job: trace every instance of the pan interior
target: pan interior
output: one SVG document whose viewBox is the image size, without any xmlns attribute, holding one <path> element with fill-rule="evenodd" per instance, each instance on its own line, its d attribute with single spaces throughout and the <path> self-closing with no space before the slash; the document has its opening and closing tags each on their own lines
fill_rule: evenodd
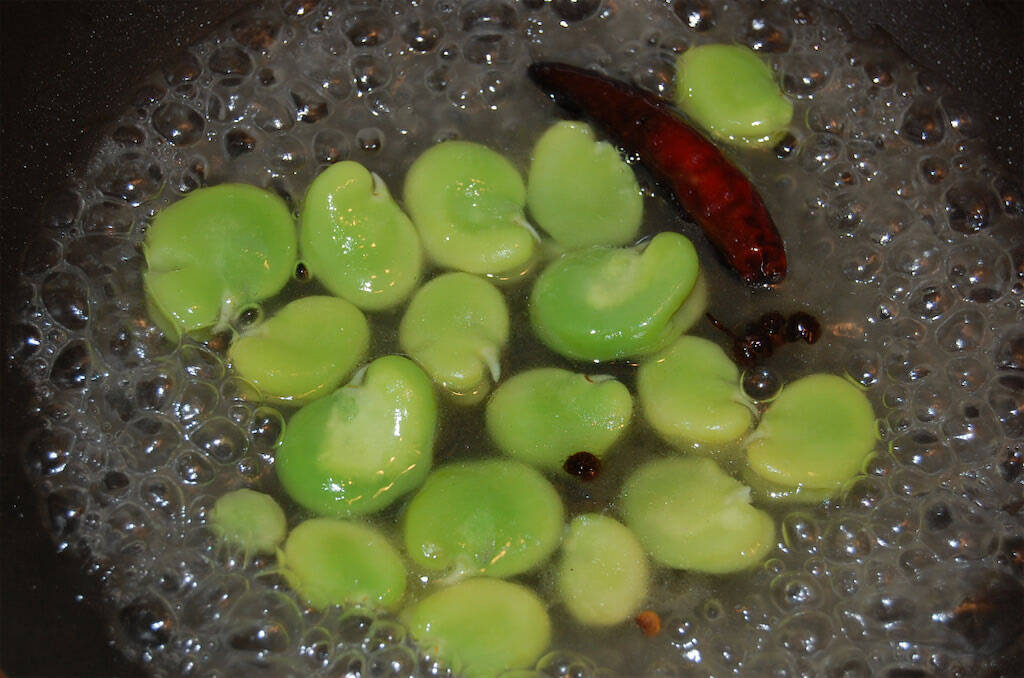
<svg viewBox="0 0 1024 678">
<path fill-rule="evenodd" d="M 827 10 L 791 4 L 599 1 L 338 4 L 284 0 L 241 14 L 148 79 L 69 189 L 52 196 L 43 217 L 48 229 L 29 252 L 17 294 L 22 303 L 12 350 L 34 387 L 31 406 L 44 422 L 22 448 L 59 548 L 81 550 L 104 582 L 115 632 L 130 655 L 167 674 L 244 675 L 257 665 L 273 674 L 441 674 L 446 669 L 413 645 L 395 619 L 358 610 L 306 611 L 266 558 L 243 563 L 220 550 L 203 524 L 215 498 L 236 487 L 257 486 L 286 501 L 273 476 L 273 448 L 290 412 L 259 403 L 229 368 L 216 342 L 170 341 L 150 322 L 142 295 L 140 242 L 154 213 L 198 187 L 236 181 L 270 188 L 298 209 L 307 186 L 326 164 L 355 159 L 382 177 L 396 195 L 412 159 L 438 140 L 457 138 L 485 143 L 505 154 L 525 173 L 532 144 L 560 112 L 522 76 L 531 60 L 556 59 L 600 69 L 669 97 L 675 55 L 710 41 L 747 43 L 773 65 L 796 108 L 791 140 L 771 152 L 729 152 L 760 189 L 787 243 L 791 276 L 777 291 L 751 293 L 718 264 L 693 225 L 682 220 L 641 168 L 647 234 L 676 227 L 691 235 L 708 267 L 712 313 L 733 327 L 771 310 L 810 310 L 826 327 L 818 345 L 781 350 L 769 366 L 785 382 L 818 370 L 848 375 L 864 386 L 875 407 L 883 441 L 869 470 L 829 505 L 774 507 L 780 543 L 761 568 L 719 578 L 661 570 L 651 597 L 664 629 L 652 640 L 631 628 L 600 631 L 579 628 L 554 606 L 555 642 L 541 669 L 668 675 L 791 672 L 862 675 L 910 665 L 940 675 L 985 668 L 1004 654 L 1021 629 L 1008 604 L 1021 600 L 1020 441 L 1024 433 L 1024 339 L 1020 197 L 989 155 L 975 125 L 948 93 L 883 43 L 853 41 L 849 27 Z M 598 482 L 584 491 L 565 483 L 567 505 L 573 514 L 609 504 L 632 466 L 667 450 L 650 431 L 636 425 Z M 505 288 L 517 318 L 506 369 L 566 364 L 536 344 L 522 319 L 529 283 Z M 438 459 L 492 455 L 478 416 L 445 418 Z M 396 351 L 397 314 L 374 315 L 375 355 Z M 297 281 L 259 310 L 264 316 L 319 287 Z M 548 572 L 529 582 L 552 599 Z M 399 517 L 400 505 L 377 521 L 385 529 Z M 712 327 L 696 332 L 720 341 Z"/>
</svg>

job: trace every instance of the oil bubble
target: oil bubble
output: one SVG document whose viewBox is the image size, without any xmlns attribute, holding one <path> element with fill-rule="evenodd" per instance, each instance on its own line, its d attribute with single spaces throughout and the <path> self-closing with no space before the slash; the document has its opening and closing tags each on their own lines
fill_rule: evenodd
<svg viewBox="0 0 1024 678">
<path fill-rule="evenodd" d="M 271 133 L 285 131 L 292 128 L 294 121 L 292 114 L 284 105 L 276 100 L 271 99 L 266 101 L 254 102 L 249 105 L 248 112 L 252 117 L 254 124 L 263 131 Z"/>
<path fill-rule="evenodd" d="M 911 503 L 903 498 L 895 497 L 881 504 L 872 514 L 872 529 L 877 544 L 883 547 L 901 547 L 909 544 L 916 539 L 918 531 L 918 517 Z"/>
<path fill-rule="evenodd" d="M 175 623 L 168 605 L 160 598 L 150 596 L 138 598 L 122 609 L 118 615 L 118 620 L 124 633 L 133 642 L 148 647 L 154 647 L 164 645 L 170 642 Z"/>
<path fill-rule="evenodd" d="M 865 528 L 860 522 L 852 518 L 835 521 L 825 532 L 824 541 L 826 555 L 837 560 L 853 560 L 865 557 L 871 550 L 871 541 Z"/>
<path fill-rule="evenodd" d="M 313 627 L 306 632 L 299 641 L 299 652 L 309 663 L 312 670 L 325 667 L 330 663 L 331 656 L 334 643 L 330 633 L 324 627 Z"/>
<path fill-rule="evenodd" d="M 278 23 L 265 18 L 248 17 L 233 24 L 231 28 L 232 35 L 239 44 L 254 50 L 266 50 L 275 44 L 280 27 Z M 221 71 L 211 63 L 211 68 L 217 72 Z"/>
<path fill-rule="evenodd" d="M 506 31 L 515 28 L 519 22 L 516 10 L 514 6 L 500 0 L 474 0 L 464 5 L 459 14 L 462 30 L 467 33 L 478 29 Z"/>
<path fill-rule="evenodd" d="M 214 51 L 209 57 L 208 62 L 210 69 L 215 73 L 226 75 L 244 76 L 250 74 L 253 68 L 252 61 L 245 51 L 237 47 L 231 46 L 222 46 Z"/>
<path fill-rule="evenodd" d="M 175 385 L 174 379 L 167 373 L 158 371 L 151 373 L 143 373 L 137 380 L 134 388 L 136 404 L 140 409 L 159 410 L 172 401 L 172 391 Z"/>
<path fill-rule="evenodd" d="M 828 616 L 818 612 L 800 612 L 786 619 L 779 627 L 777 634 L 782 647 L 793 654 L 811 655 L 822 649 L 832 639 L 832 623 Z"/>
<path fill-rule="evenodd" d="M 29 471 L 38 476 L 54 476 L 63 472 L 69 461 L 74 440 L 74 433 L 66 429 L 58 427 L 50 429 L 37 429 L 31 432 L 23 445 L 23 459 Z"/>
<path fill-rule="evenodd" d="M 208 381 L 216 381 L 223 376 L 225 368 L 219 357 L 211 351 L 200 346 L 188 345 L 183 347 L 180 353 L 181 363 L 186 374 L 192 377 Z"/>
<path fill-rule="evenodd" d="M 167 519 L 175 519 L 180 516 L 182 509 L 182 496 L 175 483 L 162 476 L 154 476 L 144 479 L 141 483 L 139 491 L 144 505 L 151 511 L 157 512 Z"/>
<path fill-rule="evenodd" d="M 959 233 L 972 234 L 991 226 L 992 218 L 998 209 L 995 194 L 987 187 L 975 181 L 965 180 L 951 187 L 945 194 L 945 212 L 950 227 Z"/>
<path fill-rule="evenodd" d="M 117 438 L 117 445 L 124 453 L 129 466 L 136 470 L 148 472 L 165 467 L 174 452 L 181 443 L 181 436 L 174 424 L 169 420 L 157 415 L 143 415 L 130 422 Z"/>
<path fill-rule="evenodd" d="M 580 21 L 594 15 L 598 11 L 601 6 L 601 0 L 552 0 L 553 7 L 557 15 L 567 22 L 575 22 Z"/>
<path fill-rule="evenodd" d="M 232 574 L 214 574 L 199 584 L 186 601 L 183 607 L 183 620 L 193 627 L 200 628 L 218 622 L 249 588 L 248 581 L 240 575 Z"/>
<path fill-rule="evenodd" d="M 203 117 L 190 106 L 174 101 L 164 103 L 155 110 L 151 118 L 151 123 L 155 131 L 168 141 L 177 146 L 186 146 L 194 144 L 204 137 L 205 123 Z"/>
<path fill-rule="evenodd" d="M 784 92 L 789 95 L 798 98 L 809 98 L 828 82 L 831 72 L 827 64 L 823 58 L 810 56 L 793 57 L 785 63 L 781 80 Z"/>
<path fill-rule="evenodd" d="M 296 87 L 290 91 L 290 96 L 295 108 L 296 121 L 313 124 L 325 119 L 329 112 L 328 102 L 307 87 Z"/>
<path fill-rule="evenodd" d="M 415 675 L 419 661 L 417 655 L 411 648 L 403 646 L 397 646 L 372 654 L 369 664 L 369 675 L 373 678 L 397 678 Z"/>
<path fill-rule="evenodd" d="M 842 153 L 842 143 L 839 137 L 831 133 L 823 132 L 813 134 L 803 141 L 799 152 L 801 166 L 808 171 L 822 170 L 829 167 Z"/>
<path fill-rule="evenodd" d="M 185 451 L 177 457 L 173 463 L 173 468 L 181 483 L 187 486 L 199 486 L 208 484 L 214 479 L 215 471 L 209 462 L 201 455 L 192 451 Z"/>
<path fill-rule="evenodd" d="M 381 150 L 384 143 L 384 137 L 383 133 L 379 128 L 373 127 L 368 127 L 358 131 L 355 138 L 357 146 L 365 153 L 373 153 Z"/>
<path fill-rule="evenodd" d="M 90 354 L 86 343 L 82 341 L 76 341 L 67 345 L 59 354 L 55 360 L 50 371 L 50 378 L 58 388 L 67 389 L 79 389 L 84 388 L 90 376 L 91 360 Z"/>
<path fill-rule="evenodd" d="M 117 235 L 129 234 L 135 222 L 134 212 L 131 208 L 123 204 L 107 201 L 103 201 L 90 206 L 85 211 L 82 217 L 83 230 L 88 234 Z"/>
<path fill-rule="evenodd" d="M 1004 434 L 1010 438 L 1017 438 L 1024 437 L 1024 394 L 1007 388 L 997 387 L 989 392 L 988 401 L 996 418 L 1002 427 Z"/>
<path fill-rule="evenodd" d="M 696 32 L 705 32 L 714 28 L 717 20 L 717 15 L 714 5 L 708 0 L 674 0 L 672 7 L 674 13 L 683 23 Z"/>
<path fill-rule="evenodd" d="M 398 624 L 384 620 L 379 620 L 373 623 L 362 644 L 364 651 L 371 653 L 378 652 L 401 645 L 405 642 L 406 636 L 405 628 Z"/>
<path fill-rule="evenodd" d="M 929 239 L 915 238 L 902 242 L 900 247 L 891 255 L 896 270 L 912 276 L 919 277 L 927 276 L 937 271 L 941 263 L 940 249 L 937 242 Z"/>
<path fill-rule="evenodd" d="M 939 318 L 952 307 L 954 300 L 949 288 L 926 284 L 912 292 L 907 304 L 909 310 L 923 320 L 933 321 Z"/>
<path fill-rule="evenodd" d="M 150 531 L 147 522 L 148 518 L 145 510 L 133 502 L 119 502 L 106 519 L 106 523 L 119 539 L 128 544 L 132 544 L 135 540 L 145 538 Z"/>
<path fill-rule="evenodd" d="M 392 70 L 388 62 L 377 58 L 371 54 L 357 54 L 351 61 L 350 65 L 357 90 L 362 93 L 367 93 L 383 87 L 390 82 L 392 75 Z"/>
<path fill-rule="evenodd" d="M 899 133 L 914 144 L 929 146 L 938 144 L 944 139 L 946 126 L 942 112 L 936 100 L 924 98 L 916 98 L 904 114 Z"/>
<path fill-rule="evenodd" d="M 1000 341 L 995 354 L 995 365 L 1000 369 L 1024 371 L 1024 327 L 1016 326 L 1006 331 Z"/>
<path fill-rule="evenodd" d="M 215 409 L 219 397 L 217 389 L 209 383 L 195 382 L 186 384 L 179 397 L 175 399 L 173 408 L 176 418 L 187 426 L 199 421 L 206 417 Z"/>
<path fill-rule="evenodd" d="M 954 288 L 964 300 L 978 303 L 987 303 L 999 299 L 1009 288 L 1012 278 L 1012 268 L 1008 255 L 990 240 L 979 240 L 962 243 L 953 248 L 948 258 L 947 269 L 948 278 Z"/>
<path fill-rule="evenodd" d="M 129 152 L 122 155 L 101 169 L 97 178 L 98 187 L 107 196 L 119 198 L 132 205 L 138 205 L 155 197 L 163 186 L 163 172 L 158 164 L 151 159 L 139 153 Z"/>
<path fill-rule="evenodd" d="M 232 129 L 225 136 L 225 147 L 227 152 L 230 157 L 235 158 L 251 152 L 255 150 L 257 143 L 255 138 L 249 133 L 242 129 Z"/>
<path fill-rule="evenodd" d="M 860 651 L 851 647 L 840 650 L 832 650 L 825 662 L 825 675 L 829 678 L 869 678 L 873 675 L 869 663 Z"/>
<path fill-rule="evenodd" d="M 922 522 L 925 529 L 922 534 L 922 540 L 940 560 L 947 561 L 951 559 L 972 561 L 980 559 L 992 552 L 996 545 L 996 539 L 987 520 L 978 513 L 957 504 L 936 503 L 926 508 Z"/>
<path fill-rule="evenodd" d="M 474 64 L 494 66 L 500 64 L 506 64 L 512 62 L 514 51 L 513 40 L 510 34 L 498 33 L 484 33 L 470 36 L 465 45 L 465 59 Z"/>
<path fill-rule="evenodd" d="M 949 468 L 956 459 L 951 449 L 932 434 L 928 432 L 916 433 L 912 432 L 894 440 L 892 446 L 893 457 L 900 463 L 908 466 L 912 466 L 930 474 L 939 473 Z"/>
<path fill-rule="evenodd" d="M 813 553 L 817 551 L 820 538 L 820 528 L 817 521 L 812 514 L 801 511 L 795 511 L 786 515 L 782 522 L 782 529 L 783 539 L 787 549 L 795 550 L 799 552 Z"/>
<path fill-rule="evenodd" d="M 546 653 L 536 664 L 536 669 L 544 675 L 559 676 L 589 676 L 594 670 L 592 663 L 581 653 L 565 650 Z"/>
<path fill-rule="evenodd" d="M 8 331 L 7 356 L 9 361 L 18 364 L 22 363 L 39 351 L 42 338 L 38 329 L 29 324 L 21 323 L 11 324 Z"/>
<path fill-rule="evenodd" d="M 56 272 L 47 277 L 41 288 L 41 294 L 43 302 L 51 316 L 59 323 L 69 330 L 82 330 L 89 321 L 89 308 L 87 288 L 83 280 L 70 272 Z"/>
<path fill-rule="evenodd" d="M 792 41 L 790 30 L 774 17 L 766 15 L 759 15 L 752 18 L 747 25 L 746 30 L 742 33 L 741 40 L 754 50 L 767 53 L 780 53 L 788 50 Z"/>
<path fill-rule="evenodd" d="M 675 65 L 671 62 L 659 57 L 642 60 L 633 70 L 633 80 L 636 85 L 659 96 L 665 97 L 670 96 L 675 77 Z"/>
<path fill-rule="evenodd" d="M 404 41 L 415 51 L 425 53 L 432 51 L 440 41 L 444 34 L 442 24 L 434 18 L 416 18 L 406 22 L 401 29 L 400 34 Z"/>
<path fill-rule="evenodd" d="M 313 141 L 314 158 L 321 164 L 332 164 L 347 159 L 350 147 L 348 140 L 344 134 L 338 130 L 328 129 L 318 132 Z"/>
<path fill-rule="evenodd" d="M 190 436 L 190 441 L 214 461 L 225 463 L 236 461 L 242 457 L 248 449 L 248 440 L 243 431 L 236 425 L 224 418 L 217 417 L 204 421 Z"/>
<path fill-rule="evenodd" d="M 197 57 L 190 52 L 183 52 L 176 60 L 171 62 L 164 66 L 163 71 L 167 84 L 173 87 L 179 85 L 196 81 L 202 73 L 202 65 Z"/>
<path fill-rule="evenodd" d="M 936 339 L 940 347 L 949 352 L 957 352 L 978 350 L 986 341 L 987 337 L 986 320 L 980 312 L 975 310 L 965 310 L 957 313 L 948 318 L 937 330 Z"/>
<path fill-rule="evenodd" d="M 296 137 L 286 135 L 275 139 L 269 143 L 266 149 L 270 166 L 277 171 L 287 173 L 297 173 L 305 166 L 307 159 L 304 145 Z"/>
</svg>

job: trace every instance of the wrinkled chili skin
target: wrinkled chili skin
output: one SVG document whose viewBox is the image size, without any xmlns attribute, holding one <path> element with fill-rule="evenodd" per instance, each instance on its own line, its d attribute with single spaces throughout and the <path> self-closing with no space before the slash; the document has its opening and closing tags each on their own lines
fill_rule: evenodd
<svg viewBox="0 0 1024 678">
<path fill-rule="evenodd" d="M 684 122 L 657 97 L 630 85 L 581 68 L 553 62 L 537 62 L 529 67 L 529 76 L 560 105 L 590 118 L 630 153 L 634 153 L 657 178 L 669 184 L 679 203 L 695 219 L 714 246 L 748 284 L 767 285 L 781 282 L 786 275 L 787 265 L 784 245 L 762 199 L 748 179 L 724 157 L 714 145 Z"/>
</svg>

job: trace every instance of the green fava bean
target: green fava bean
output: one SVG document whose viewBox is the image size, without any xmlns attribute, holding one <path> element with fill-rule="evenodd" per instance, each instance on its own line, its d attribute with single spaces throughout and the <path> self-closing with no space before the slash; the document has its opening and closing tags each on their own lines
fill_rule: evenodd
<svg viewBox="0 0 1024 678">
<path fill-rule="evenodd" d="M 289 421 L 277 454 L 275 466 L 280 483 L 295 501 L 318 514 L 345 517 L 380 510 L 420 485 L 430 469 L 437 422 L 437 406 L 432 384 L 423 371 L 408 359 L 397 356 L 385 356 L 372 362 L 361 378 L 303 407 Z"/>
<path fill-rule="evenodd" d="M 646 598 L 648 589 L 648 561 L 642 546 L 629 529 L 610 517 L 592 513 L 578 516 L 570 523 L 568 534 L 563 545 L 563 554 L 558 571 L 558 587 L 562 598 L 573 617 L 585 625 L 607 626 L 619 623 L 633 616 Z"/>
<path fill-rule="evenodd" d="M 521 176 L 514 166 L 500 154 L 480 144 L 462 141 L 447 141 L 428 149 L 413 163 L 406 177 L 404 189 L 405 205 L 419 233 L 424 249 L 433 260 L 443 267 L 479 274 L 500 274 L 527 268 L 538 238 L 523 214 L 527 194 Z"/>
<path fill-rule="evenodd" d="M 531 570 L 541 564 L 558 547 L 564 523 L 564 511 L 561 500 L 553 486 L 531 467 L 514 461 L 486 460 L 447 465 L 435 471 L 408 505 L 404 520 L 405 548 L 416 565 L 432 571 L 453 571 L 455 575 L 480 574 L 497 577 L 507 577 Z"/>
<path fill-rule="evenodd" d="M 320 280 L 329 291 L 368 311 L 390 308 L 403 301 L 412 291 L 418 282 L 422 266 L 422 254 L 416 229 L 391 197 L 382 179 L 355 162 L 345 161 L 330 166 L 313 181 L 306 194 L 301 216 L 300 237 L 301 257 L 311 274 Z"/>
<path fill-rule="evenodd" d="M 292 530 L 282 550 L 278 551 L 278 561 L 285 578 L 307 603 L 316 608 L 324 608 L 332 605 L 353 604 L 392 609 L 400 603 L 405 591 L 407 574 L 399 553 L 383 536 L 371 528 L 355 523 L 336 519 L 318 518 L 302 522 Z"/>
<path fill-rule="evenodd" d="M 291 277 L 296 261 L 296 235 L 291 213 L 281 198 L 255 187 L 241 184 L 224 184 L 196 190 L 159 212 L 147 230 L 143 248 L 146 260 L 144 282 L 149 308 L 154 320 L 164 331 L 174 335 L 225 326 L 247 307 L 279 292 Z"/>
<path fill-rule="evenodd" d="M 565 121 L 553 125 L 536 144 L 528 177 L 527 204 L 535 222 L 567 250 L 598 245 L 611 246 L 625 245 L 635 239 L 642 221 L 643 202 L 639 187 L 631 167 L 623 161 L 617 149 L 605 142 L 596 142 L 592 128 L 585 123 Z"/>
<path fill-rule="evenodd" d="M 550 643 L 551 623 L 543 603 L 532 591 L 520 585 L 487 578 L 476 578 L 461 582 L 430 595 L 404 611 L 401 617 L 419 646 L 450 663 L 457 674 L 469 678 L 494 678 L 509 669 L 520 669 L 533 665 Z"/>
<path fill-rule="evenodd" d="M 821 503 L 837 494 L 836 488 L 825 489 L 811 488 L 802 485 L 798 486 L 788 486 L 771 483 L 756 473 L 747 465 L 742 473 L 743 482 L 751 488 L 752 494 L 757 501 L 768 501 L 779 504 L 816 504 Z"/>
<path fill-rule="evenodd" d="M 695 47 L 687 50 L 678 58 L 676 69 L 677 79 L 676 102 L 685 113 L 717 139 L 739 146 L 763 146 L 775 143 L 784 133 L 792 118 L 793 105 L 780 91 L 770 67 L 746 46 L 715 44 Z"/>
<path fill-rule="evenodd" d="M 742 392 L 738 367 L 716 343 L 694 336 L 683 336 L 664 351 L 643 364 L 637 372 L 637 389 L 643 414 L 658 433 L 673 444 L 722 444 L 737 439 L 749 430 L 753 419 L 754 406 Z"/>
<path fill-rule="evenodd" d="M 632 416 L 632 396 L 622 383 L 608 377 L 596 378 L 556 368 L 542 368 L 528 371 L 512 377 L 495 391 L 486 408 L 486 423 L 489 434 L 503 452 L 547 471 L 558 472 L 568 456 L 581 451 L 587 451 L 599 457 L 622 435 Z"/>
<path fill-rule="evenodd" d="M 500 379 L 500 354 L 509 337 L 509 311 L 501 292 L 483 279 L 466 273 L 448 273 L 433 279 L 416 292 L 402 319 L 399 330 L 399 339 L 402 349 L 422 366 L 432 378 L 460 403 L 470 405 L 479 402 L 489 393 L 492 381 Z"/>
<path fill-rule="evenodd" d="M 244 332 L 231 345 L 229 357 L 238 374 L 256 385 L 266 397 L 286 401 L 301 402 L 311 400 L 337 388 L 344 379 L 365 356 L 369 346 L 369 327 L 362 313 L 351 303 L 337 297 L 313 296 L 299 299 L 288 304 L 270 319 Z"/>
<path fill-rule="evenodd" d="M 751 470 L 771 485 L 812 490 L 838 490 L 844 482 L 861 472 L 878 439 L 877 424 L 872 406 L 862 390 L 849 381 L 831 374 L 813 374 L 787 385 L 769 406 L 756 430 L 748 440 L 747 457 Z M 811 501 L 819 496 L 812 493 Z"/>
<path fill-rule="evenodd" d="M 210 513 L 210 528 L 212 532 L 225 541 L 244 550 L 247 556 L 262 553 L 274 553 L 276 547 L 285 537 L 287 529 L 286 518 L 282 509 L 273 498 L 266 494 L 249 489 L 240 489 L 225 494 L 218 499 Z"/>
<path fill-rule="evenodd" d="M 621 494 L 620 507 L 625 521 L 655 561 L 672 568 L 719 574 L 742 570 L 757 565 L 775 545 L 775 527 L 771 517 L 750 505 L 750 489 L 723 472 L 714 461 L 706 457 L 673 457 L 648 462 L 628 477 Z"/>
<path fill-rule="evenodd" d="M 645 355 L 662 349 L 684 332 L 697 317 L 685 303 L 694 290 L 699 271 L 698 255 L 691 242 L 683 234 L 663 232 L 654 237 L 645 248 L 591 248 L 566 254 L 542 272 L 532 290 L 529 307 L 531 323 L 539 338 L 553 350 L 571 359 L 604 361 Z"/>
</svg>

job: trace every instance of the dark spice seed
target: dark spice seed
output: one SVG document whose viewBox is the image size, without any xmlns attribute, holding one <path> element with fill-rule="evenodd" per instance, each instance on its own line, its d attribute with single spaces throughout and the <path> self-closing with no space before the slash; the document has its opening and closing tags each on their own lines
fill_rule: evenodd
<svg viewBox="0 0 1024 678">
<path fill-rule="evenodd" d="M 759 319 L 758 324 L 760 332 L 770 338 L 775 345 L 779 345 L 785 341 L 786 318 L 782 314 L 776 311 L 772 311 L 765 314 Z"/>
<path fill-rule="evenodd" d="M 569 456 L 563 466 L 565 472 L 586 481 L 592 480 L 599 475 L 601 468 L 600 460 L 594 455 L 586 451 L 582 451 Z"/>
<path fill-rule="evenodd" d="M 786 330 L 786 340 L 793 342 L 802 340 L 809 344 L 814 344 L 820 336 L 820 324 L 817 319 L 805 312 L 796 312 L 789 317 Z"/>
<path fill-rule="evenodd" d="M 782 385 L 781 377 L 769 368 L 762 366 L 747 370 L 743 376 L 741 384 L 744 392 L 747 396 L 756 401 L 762 401 L 769 400 L 777 394 Z"/>
<path fill-rule="evenodd" d="M 749 334 L 736 340 L 734 344 L 733 351 L 735 359 L 743 366 L 753 366 L 757 361 L 771 356 L 773 349 L 773 345 L 771 339 L 761 334 Z"/>
</svg>

